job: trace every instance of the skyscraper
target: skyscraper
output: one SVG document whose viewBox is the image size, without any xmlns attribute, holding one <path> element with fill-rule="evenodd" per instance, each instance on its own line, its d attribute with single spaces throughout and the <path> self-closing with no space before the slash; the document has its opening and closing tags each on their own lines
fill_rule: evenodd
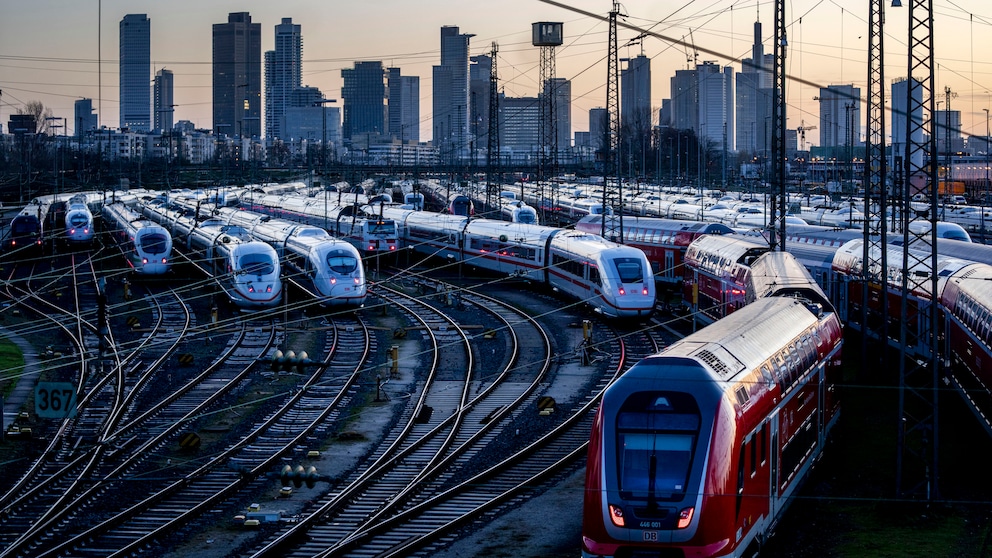
<svg viewBox="0 0 992 558">
<path fill-rule="evenodd" d="M 83 137 L 87 132 L 97 128 L 97 116 L 94 112 L 92 99 L 88 98 L 84 98 L 74 101 L 74 118 L 73 125 L 76 137 Z"/>
<path fill-rule="evenodd" d="M 555 128 L 558 151 L 567 151 L 571 144 L 571 82 L 565 78 L 551 78 L 545 85 L 543 94 L 554 96 L 553 106 L 555 111 L 552 124 Z"/>
<path fill-rule="evenodd" d="M 860 143 L 860 89 L 851 85 L 831 85 L 821 89 L 818 96 L 820 117 L 819 128 L 820 133 L 821 147 L 852 147 Z"/>
<path fill-rule="evenodd" d="M 697 66 L 696 71 L 698 94 L 699 111 L 697 135 L 710 141 L 716 148 L 722 150 L 731 148 L 734 135 L 733 78 L 733 67 L 727 66 L 721 69 L 718 63 L 707 61 Z"/>
<path fill-rule="evenodd" d="M 388 135 L 405 142 L 410 141 L 419 142 L 419 129 L 420 125 L 419 100 L 420 85 L 419 76 L 402 76 L 400 68 L 388 68 L 387 73 L 388 107 Z"/>
<path fill-rule="evenodd" d="M 283 138 L 284 118 L 286 109 L 291 106 L 290 98 L 294 89 L 301 87 L 302 38 L 300 25 L 292 23 L 292 18 L 283 18 L 280 24 L 275 26 L 275 50 L 265 52 L 265 134 L 267 138 Z"/>
<path fill-rule="evenodd" d="M 385 75 L 381 61 L 356 62 L 354 68 L 341 70 L 343 82 L 342 92 L 343 104 L 343 136 L 346 144 L 357 139 L 357 136 L 365 134 L 367 143 L 369 136 L 386 134 Z"/>
<path fill-rule="evenodd" d="M 469 133 L 474 147 L 477 151 L 487 149 L 488 145 L 489 112 L 490 98 L 490 79 L 492 67 L 492 58 L 488 55 L 478 55 L 470 57 L 469 73 L 470 77 L 469 92 L 470 90 Z"/>
<path fill-rule="evenodd" d="M 154 130 L 168 131 L 172 129 L 174 118 L 174 77 L 172 72 L 164 68 L 156 72 L 153 89 L 153 105 L 155 110 L 154 119 Z"/>
<path fill-rule="evenodd" d="M 651 128 L 653 115 L 651 108 L 651 78 L 650 59 L 642 54 L 627 60 L 627 66 L 621 70 L 620 79 L 620 87 L 621 125 L 640 132 Z"/>
<path fill-rule="evenodd" d="M 150 89 L 151 77 L 150 22 L 146 14 L 128 14 L 119 22 L 120 38 L 119 44 L 120 56 L 119 80 L 120 84 L 120 127 L 136 131 L 146 132 L 150 130 L 152 122 L 151 111 L 151 93 Z"/>
<path fill-rule="evenodd" d="M 764 54 L 762 39 L 762 24 L 757 20 L 754 24 L 754 41 L 752 45 L 752 57 L 743 59 L 741 72 L 737 73 L 735 130 L 736 148 L 740 152 L 755 153 L 767 151 L 771 146 L 770 120 L 772 113 L 773 90 L 772 85 L 772 70 L 774 63 L 774 54 Z"/>
<path fill-rule="evenodd" d="M 589 110 L 589 127 L 590 145 L 594 150 L 598 152 L 604 149 L 609 143 L 607 136 L 610 132 L 609 114 L 607 109 L 602 107 L 596 107 Z"/>
<path fill-rule="evenodd" d="M 261 39 L 260 24 L 251 22 L 251 17 L 247 12 L 229 13 L 228 23 L 213 24 L 213 125 L 216 133 L 243 136 L 259 136 L 261 132 Z"/>
<path fill-rule="evenodd" d="M 472 34 L 459 34 L 459 28 L 455 26 L 442 26 L 441 31 L 441 54 L 440 65 L 433 67 L 433 142 L 440 152 L 441 161 L 450 162 L 467 154 L 469 147 L 469 136 L 468 117 L 470 105 L 469 89 L 469 44 Z"/>
</svg>

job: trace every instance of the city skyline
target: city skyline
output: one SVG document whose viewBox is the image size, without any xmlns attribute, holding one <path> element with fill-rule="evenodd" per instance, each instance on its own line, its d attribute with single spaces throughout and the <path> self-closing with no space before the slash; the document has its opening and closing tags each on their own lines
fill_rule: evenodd
<svg viewBox="0 0 992 558">
<path fill-rule="evenodd" d="M 341 70 L 361 61 L 381 61 L 384 67 L 399 67 L 403 74 L 421 78 L 420 139 L 432 140 L 432 67 L 440 63 L 439 29 L 448 24 L 471 36 L 470 55 L 487 54 L 494 40 L 499 46 L 500 89 L 508 96 L 537 96 L 540 50 L 530 44 L 530 24 L 539 20 L 564 22 L 564 44 L 557 48 L 557 77 L 572 80 L 573 132 L 588 130 L 586 115 L 591 108 L 605 106 L 607 23 L 541 0 L 509 0 L 492 9 L 443 0 L 412 4 L 387 0 L 372 6 L 330 6 L 295 0 L 272 4 L 255 1 L 205 6 L 182 0 L 167 4 L 144 1 L 64 2 L 41 0 L 29 4 L 3 0 L 6 24 L 0 43 L 0 122 L 30 101 L 40 100 L 58 116 L 72 117 L 74 100 L 91 97 L 101 125 L 115 127 L 119 109 L 117 24 L 128 13 L 146 13 L 152 22 L 151 75 L 165 67 L 175 75 L 175 120 L 191 120 L 197 128 L 211 128 L 211 27 L 236 11 L 246 11 L 261 28 L 262 52 L 274 49 L 274 27 L 287 17 L 300 24 L 303 38 L 302 82 L 334 98 L 341 98 Z M 631 58 L 643 54 L 651 58 L 652 108 L 656 115 L 663 99 L 671 97 L 670 80 L 677 70 L 712 60 L 741 69 L 735 60 L 750 56 L 753 22 L 761 18 L 766 52 L 771 52 L 773 4 L 724 0 L 699 8 L 673 8 L 646 1 L 624 2 L 619 34 L 620 57 Z M 821 86 L 851 84 L 866 92 L 867 5 L 855 0 L 836 0 L 830 3 L 811 1 L 787 5 L 788 38 L 787 75 Z M 992 108 L 992 83 L 990 17 L 966 11 L 986 7 L 976 0 L 934 1 L 936 91 L 952 88 L 952 109 L 960 111 L 964 134 L 986 134 L 986 108 Z M 905 51 L 908 7 L 890 8 L 886 0 L 886 96 L 889 83 L 907 73 Z M 789 128 L 818 121 L 817 88 L 791 80 L 787 84 Z M 578 0 L 567 5 L 605 18 L 612 5 L 607 1 Z M 697 48 L 667 43 L 652 35 L 637 42 L 638 32 L 627 25 L 683 41 Z M 818 132 L 806 136 L 809 144 L 820 145 Z M 98 84 L 97 67 L 102 67 L 102 84 Z"/>
</svg>

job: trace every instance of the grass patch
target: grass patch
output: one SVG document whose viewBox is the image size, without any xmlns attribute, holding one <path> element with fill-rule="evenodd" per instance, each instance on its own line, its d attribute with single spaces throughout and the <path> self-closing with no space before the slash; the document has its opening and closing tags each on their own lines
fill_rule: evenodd
<svg viewBox="0 0 992 558">
<path fill-rule="evenodd" d="M 919 514 L 899 513 L 884 517 L 873 513 L 859 513 L 854 509 L 859 522 L 858 527 L 850 531 L 837 549 L 837 555 L 853 558 L 860 557 L 885 558 L 931 558 L 952 555 L 948 553 L 968 537 L 965 518 L 955 513 L 944 514 L 933 512 L 924 515 L 921 508 Z"/>
<path fill-rule="evenodd" d="M 8 339 L 4 338 L 0 338 L 0 392 L 5 398 L 12 392 L 18 381 L 24 369 L 25 362 L 23 354 L 19 347 Z"/>
</svg>

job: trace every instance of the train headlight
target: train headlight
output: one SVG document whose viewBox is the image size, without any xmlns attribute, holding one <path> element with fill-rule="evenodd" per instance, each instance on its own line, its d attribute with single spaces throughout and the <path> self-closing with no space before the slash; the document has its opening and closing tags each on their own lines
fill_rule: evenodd
<svg viewBox="0 0 992 558">
<path fill-rule="evenodd" d="M 370 251 L 372 251 L 376 248 L 374 246 L 370 244 L 368 247 L 369 252 Z"/>
<path fill-rule="evenodd" d="M 649 291 L 647 287 L 643 287 L 642 292 L 643 295 L 648 295 L 649 293 Z"/>
<path fill-rule="evenodd" d="M 163 257 L 161 261 L 162 264 L 166 264 L 168 259 Z"/>
<path fill-rule="evenodd" d="M 250 284 L 249 284 L 247 288 L 247 291 L 250 293 L 254 293 L 255 291 L 254 286 Z"/>
<path fill-rule="evenodd" d="M 683 529 L 688 527 L 690 523 L 694 513 L 694 507 L 688 507 L 690 508 L 685 508 L 680 511 L 678 523 L 676 528 Z"/>
<path fill-rule="evenodd" d="M 614 525 L 619 527 L 623 527 L 625 526 L 622 508 L 613 504 L 609 504 L 608 506 L 611 520 Z"/>
<path fill-rule="evenodd" d="M 336 278 L 332 277 L 330 280 L 330 284 L 332 285 L 335 285 L 337 281 Z"/>
<path fill-rule="evenodd" d="M 356 277 L 352 279 L 356 285 L 359 284 L 360 284 L 360 278 Z"/>
<path fill-rule="evenodd" d="M 620 296 L 621 294 L 621 296 L 626 294 L 626 290 L 622 287 L 621 287 L 618 290 Z"/>
<path fill-rule="evenodd" d="M 272 286 L 273 285 L 268 285 L 266 289 L 267 294 L 268 293 L 271 293 L 273 289 Z"/>
<path fill-rule="evenodd" d="M 142 258 L 142 264 L 148 264 L 148 259 L 146 258 Z"/>
</svg>

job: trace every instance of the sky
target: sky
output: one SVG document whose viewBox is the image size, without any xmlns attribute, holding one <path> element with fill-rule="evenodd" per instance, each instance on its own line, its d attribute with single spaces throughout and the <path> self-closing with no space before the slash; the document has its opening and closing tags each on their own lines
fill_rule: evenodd
<svg viewBox="0 0 992 558">
<path fill-rule="evenodd" d="M 431 140 L 432 67 L 440 62 L 440 27 L 450 24 L 471 35 L 471 55 L 488 54 L 497 42 L 500 88 L 509 96 L 535 96 L 538 90 L 540 50 L 531 45 L 531 24 L 540 21 L 563 22 L 565 44 L 555 49 L 556 76 L 572 80 L 572 131 L 588 131 L 588 110 L 606 105 L 608 23 L 604 21 L 614 4 L 609 0 L 371 0 L 355 1 L 279 0 L 169 0 L 0 0 L 0 123 L 31 101 L 40 101 L 67 120 L 67 133 L 73 134 L 73 101 L 83 97 L 93 98 L 102 126 L 119 126 L 118 86 L 119 22 L 126 13 L 146 13 L 151 21 L 152 73 L 164 67 L 175 73 L 175 120 L 191 120 L 198 128 L 211 128 L 211 72 L 212 24 L 226 22 L 228 13 L 246 11 L 261 25 L 262 52 L 274 49 L 274 26 L 287 16 L 301 26 L 303 41 L 303 84 L 320 88 L 328 98 L 340 98 L 342 68 L 353 68 L 355 61 L 382 61 L 385 67 L 400 67 L 402 74 L 421 77 L 421 141 Z M 739 59 L 750 56 L 754 21 L 761 20 L 766 54 L 772 52 L 774 2 L 749 0 L 628 0 L 620 4 L 618 40 L 621 59 L 643 54 L 651 58 L 653 109 L 670 95 L 670 79 L 675 71 L 708 60 L 740 69 Z M 868 1 L 862 0 L 786 0 L 788 128 L 818 124 L 817 86 L 852 83 L 867 94 Z M 933 0 L 937 99 L 962 113 L 963 133 L 985 136 L 989 120 L 985 108 L 992 108 L 992 4 L 986 0 Z M 905 7 L 893 8 L 885 1 L 885 82 L 907 75 L 908 0 L 901 0 Z M 816 129 L 806 134 L 808 144 L 819 143 Z M 636 41 L 644 29 L 654 34 Z"/>
</svg>

